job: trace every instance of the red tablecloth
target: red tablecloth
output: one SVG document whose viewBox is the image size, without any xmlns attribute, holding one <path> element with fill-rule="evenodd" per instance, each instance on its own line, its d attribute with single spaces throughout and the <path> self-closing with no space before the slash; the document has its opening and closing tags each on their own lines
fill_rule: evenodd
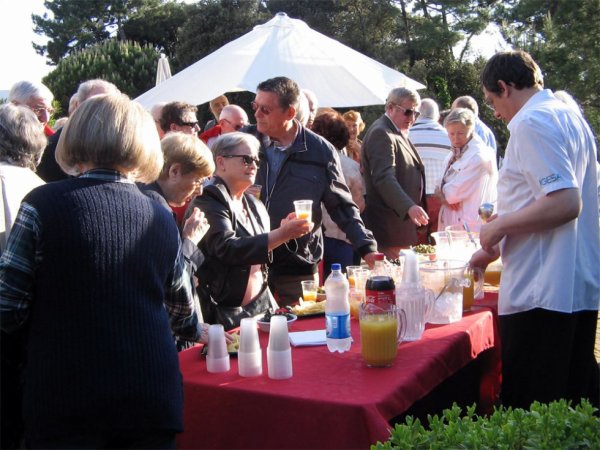
<svg viewBox="0 0 600 450">
<path fill-rule="evenodd" d="M 198 346 L 180 354 L 181 370 L 183 374 L 185 398 L 184 407 L 185 432 L 178 437 L 178 448 L 366 448 L 371 444 L 389 437 L 389 420 L 405 411 L 416 401 L 424 397 L 447 378 L 458 371 L 485 351 L 494 348 L 496 341 L 495 327 L 492 312 L 486 307 L 469 313 L 459 322 L 447 325 L 429 325 L 420 341 L 400 344 L 395 366 L 388 368 L 367 368 L 361 358 L 358 323 L 353 320 L 352 331 L 355 341 L 350 351 L 342 354 L 331 354 L 325 346 L 292 348 L 294 376 L 287 380 L 272 380 L 267 377 L 266 348 L 268 335 L 259 331 L 263 353 L 263 375 L 255 378 L 243 378 L 238 375 L 237 359 L 231 358 L 231 371 L 221 374 L 208 374 Z M 291 332 L 324 328 L 324 317 L 300 319 L 293 324 Z M 491 362 L 484 365 L 492 369 L 496 366 Z"/>
</svg>

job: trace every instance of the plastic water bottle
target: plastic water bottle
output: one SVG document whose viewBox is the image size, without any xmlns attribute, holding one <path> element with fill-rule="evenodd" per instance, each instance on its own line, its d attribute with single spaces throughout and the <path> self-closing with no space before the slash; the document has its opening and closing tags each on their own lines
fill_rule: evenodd
<svg viewBox="0 0 600 450">
<path fill-rule="evenodd" d="M 349 284 L 347 279 L 342 273 L 340 264 L 334 263 L 331 267 L 331 272 L 324 284 L 327 301 L 325 315 L 326 313 L 326 340 L 329 351 L 333 352 L 337 351 L 342 353 L 350 349 L 352 343 L 350 317 L 349 292 Z"/>
</svg>

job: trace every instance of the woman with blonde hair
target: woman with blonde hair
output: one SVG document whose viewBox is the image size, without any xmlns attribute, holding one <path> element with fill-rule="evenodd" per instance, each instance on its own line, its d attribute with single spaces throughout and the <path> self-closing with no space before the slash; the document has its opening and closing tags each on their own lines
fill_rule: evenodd
<svg viewBox="0 0 600 450">
<path fill-rule="evenodd" d="M 350 135 L 348 143 L 346 146 L 346 150 L 347 156 L 360 164 L 361 162 L 362 141 L 357 137 L 365 130 L 365 124 L 359 111 L 351 110 L 343 114 L 343 117 L 346 123 Z"/>
<path fill-rule="evenodd" d="M 152 118 L 141 106 L 120 95 L 101 95 L 89 99 L 80 105 L 65 126 L 58 143 L 56 159 L 64 171 L 77 177 L 43 185 L 33 190 L 24 198 L 5 251 L 0 259 L 0 313 L 2 331 L 10 333 L 26 330 L 27 340 L 23 409 L 27 448 L 175 448 L 175 433 L 182 431 L 182 384 L 172 332 L 189 340 L 206 339 L 206 327 L 199 323 L 194 310 L 189 279 L 185 271 L 179 234 L 171 215 L 160 205 L 140 192 L 133 180 L 154 181 L 162 169 L 163 161 L 159 138 Z"/>
</svg>

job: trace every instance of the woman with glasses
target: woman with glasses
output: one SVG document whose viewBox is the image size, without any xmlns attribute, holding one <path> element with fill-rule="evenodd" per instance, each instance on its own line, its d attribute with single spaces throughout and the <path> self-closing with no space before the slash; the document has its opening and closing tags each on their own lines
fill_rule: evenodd
<svg viewBox="0 0 600 450">
<path fill-rule="evenodd" d="M 251 135 L 239 131 L 220 136 L 214 143 L 212 149 L 216 167 L 215 175 L 201 196 L 192 201 L 190 208 L 197 207 L 204 212 L 210 227 L 199 245 L 206 259 L 198 271 L 199 285 L 198 289 L 203 312 L 204 320 L 210 323 L 222 323 L 227 330 L 238 326 L 242 318 L 255 316 L 277 306 L 267 285 L 266 264 L 270 261 L 272 250 L 290 240 L 303 236 L 311 231 L 313 224 L 307 220 L 296 219 L 293 211 L 283 220 L 279 228 L 270 231 L 270 220 L 264 205 L 246 190 L 254 184 L 259 163 L 258 154 L 260 142 Z"/>
<path fill-rule="evenodd" d="M 444 231 L 449 225 L 460 225 L 478 220 L 478 208 L 483 203 L 490 203 L 495 204 L 497 199 L 497 191 L 498 173 L 494 151 L 474 132 L 476 116 L 471 110 L 464 108 L 456 108 L 451 111 L 444 121 L 444 125 L 450 138 L 452 153 L 449 157 L 440 186 L 436 187 L 435 193 L 439 198 L 442 205 L 440 209 L 438 231 Z"/>
</svg>

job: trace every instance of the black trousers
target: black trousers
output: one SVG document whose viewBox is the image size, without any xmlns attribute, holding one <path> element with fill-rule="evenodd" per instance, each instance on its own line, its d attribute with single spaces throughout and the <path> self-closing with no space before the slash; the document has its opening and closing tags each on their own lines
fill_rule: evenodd
<svg viewBox="0 0 600 450">
<path fill-rule="evenodd" d="M 600 407 L 600 378 L 598 365 L 594 356 L 594 345 L 598 311 L 582 311 L 569 314 L 551 311 L 537 308 L 529 311 L 499 317 L 502 347 L 502 405 L 528 409 L 531 403 L 536 400 L 545 403 L 564 398 L 572 401 L 574 405 L 579 403 L 582 398 L 587 398 L 595 407 Z"/>
<path fill-rule="evenodd" d="M 62 437 L 37 439 L 26 438 L 27 448 L 34 449 L 166 449 L 170 450 L 176 448 L 175 432 L 163 430 L 129 430 L 127 431 L 122 431 L 76 434 Z"/>
</svg>

